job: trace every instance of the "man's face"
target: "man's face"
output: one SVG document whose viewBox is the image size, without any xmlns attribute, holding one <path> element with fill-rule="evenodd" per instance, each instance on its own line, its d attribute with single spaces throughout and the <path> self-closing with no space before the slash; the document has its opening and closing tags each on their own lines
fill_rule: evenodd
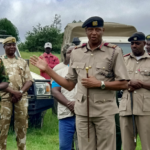
<svg viewBox="0 0 150 150">
<path fill-rule="evenodd" d="M 6 55 L 11 56 L 13 56 L 15 54 L 16 50 L 16 43 L 8 43 L 4 45 L 4 50 L 5 48 Z"/>
<path fill-rule="evenodd" d="M 51 51 L 51 48 L 47 47 L 46 49 L 45 47 L 45 51 L 48 55 Z"/>
<path fill-rule="evenodd" d="M 71 46 L 67 49 L 66 54 L 66 60 L 69 62 L 72 50 L 76 47 L 72 46 Z"/>
<path fill-rule="evenodd" d="M 149 54 L 150 52 L 150 41 L 147 41 L 146 44 L 146 49 Z"/>
<path fill-rule="evenodd" d="M 92 44 L 96 44 L 100 42 L 101 42 L 103 33 L 104 32 L 104 28 L 100 27 L 90 27 L 86 28 L 86 33 L 89 40 Z"/>
<path fill-rule="evenodd" d="M 131 43 L 131 47 L 132 51 L 135 56 L 139 56 L 143 55 L 145 43 L 145 41 L 134 41 L 132 42 Z"/>
</svg>

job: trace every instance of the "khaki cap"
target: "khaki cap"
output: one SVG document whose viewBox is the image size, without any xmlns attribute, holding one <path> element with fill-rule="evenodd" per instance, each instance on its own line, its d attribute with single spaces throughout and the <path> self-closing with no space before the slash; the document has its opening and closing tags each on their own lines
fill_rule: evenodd
<svg viewBox="0 0 150 150">
<path fill-rule="evenodd" d="M 16 38 L 14 37 L 7 37 L 3 42 L 3 44 L 10 43 L 16 43 Z"/>
</svg>

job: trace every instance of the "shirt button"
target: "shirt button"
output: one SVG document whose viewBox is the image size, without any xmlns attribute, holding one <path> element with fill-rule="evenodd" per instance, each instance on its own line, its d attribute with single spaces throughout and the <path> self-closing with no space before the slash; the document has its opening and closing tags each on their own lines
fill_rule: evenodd
<svg viewBox="0 0 150 150">
<path fill-rule="evenodd" d="M 89 68 L 92 68 L 90 65 Z"/>
<path fill-rule="evenodd" d="M 93 54 L 90 55 L 93 56 Z"/>
<path fill-rule="evenodd" d="M 139 63 L 138 61 L 137 64 Z"/>
<path fill-rule="evenodd" d="M 136 74 L 139 72 L 135 71 Z"/>
<path fill-rule="evenodd" d="M 78 67 L 79 66 L 75 67 L 78 68 Z"/>
<path fill-rule="evenodd" d="M 147 72 L 147 70 L 144 71 Z"/>
<path fill-rule="evenodd" d="M 102 68 L 105 69 L 105 67 Z"/>
<path fill-rule="evenodd" d="M 136 91 L 134 91 L 134 94 L 136 94 Z"/>
<path fill-rule="evenodd" d="M 105 102 L 105 98 L 103 101 Z"/>
</svg>

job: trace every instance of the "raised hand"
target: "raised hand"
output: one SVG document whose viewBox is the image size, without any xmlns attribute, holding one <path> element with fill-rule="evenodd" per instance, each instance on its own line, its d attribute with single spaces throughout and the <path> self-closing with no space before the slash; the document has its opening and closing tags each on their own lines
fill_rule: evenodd
<svg viewBox="0 0 150 150">
<path fill-rule="evenodd" d="M 32 56 L 31 58 L 30 56 L 30 60 L 31 64 L 44 71 L 46 71 L 46 70 L 48 66 L 47 62 L 43 59 L 40 58 L 36 56 Z"/>
</svg>

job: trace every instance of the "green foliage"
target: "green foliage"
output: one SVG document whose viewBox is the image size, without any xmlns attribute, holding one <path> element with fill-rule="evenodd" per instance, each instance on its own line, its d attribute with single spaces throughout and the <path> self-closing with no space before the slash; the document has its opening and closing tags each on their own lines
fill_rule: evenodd
<svg viewBox="0 0 150 150">
<path fill-rule="evenodd" d="M 16 38 L 17 42 L 18 41 L 20 40 L 19 35 L 19 33 L 17 27 L 10 21 L 6 18 L 2 18 L 4 19 L 0 19 L 0 30 L 2 31 L 1 34 L 5 34 L 10 35 Z"/>
<path fill-rule="evenodd" d="M 63 38 L 63 34 L 62 34 L 60 29 L 61 27 L 61 20 L 59 15 L 55 15 L 55 17 L 53 23 L 50 25 L 49 25 L 42 27 L 41 24 L 39 24 L 35 27 L 33 27 L 33 30 L 26 33 L 26 39 L 25 43 L 20 43 L 18 46 L 21 51 L 29 50 L 29 52 L 33 52 L 38 51 L 44 52 L 44 44 L 47 42 L 51 42 L 52 44 L 52 52 L 59 53 L 60 53 L 61 46 Z"/>
</svg>

